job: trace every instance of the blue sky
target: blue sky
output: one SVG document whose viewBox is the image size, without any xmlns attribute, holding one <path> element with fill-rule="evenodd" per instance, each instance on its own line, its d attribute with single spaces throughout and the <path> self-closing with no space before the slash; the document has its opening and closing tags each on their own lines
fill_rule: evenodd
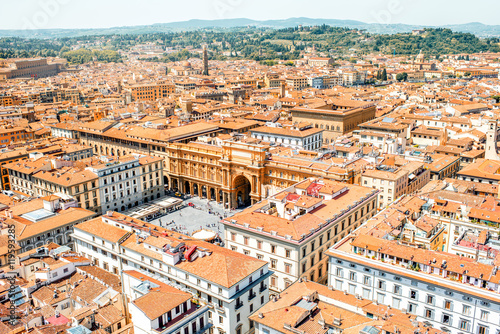
<svg viewBox="0 0 500 334">
<path fill-rule="evenodd" d="M 496 0 L 345 0 L 181 0 L 174 1 L 169 0 L 0 0 L 0 29 L 53 28 L 101 28 L 118 26 L 141 25 L 198 19 L 248 18 L 261 20 L 266 19 L 281 19 L 300 16 L 314 18 L 349 19 L 367 22 L 416 24 L 423 25 L 436 25 L 478 22 L 489 24 L 499 24 L 500 1 Z"/>
</svg>

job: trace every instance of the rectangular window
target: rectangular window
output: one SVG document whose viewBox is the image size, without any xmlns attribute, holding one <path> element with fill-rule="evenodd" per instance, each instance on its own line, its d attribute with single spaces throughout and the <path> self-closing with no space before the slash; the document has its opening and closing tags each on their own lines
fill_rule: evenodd
<svg viewBox="0 0 500 334">
<path fill-rule="evenodd" d="M 447 310 L 451 310 L 449 311 L 453 310 L 453 305 L 451 301 L 449 300 L 445 300 L 444 304 L 444 308 Z"/>
<path fill-rule="evenodd" d="M 400 285 L 394 285 L 394 294 L 401 295 L 402 291 L 402 289 Z"/>
<path fill-rule="evenodd" d="M 384 304 L 385 300 L 385 294 L 379 293 L 377 293 L 377 302 L 380 304 Z"/>
<path fill-rule="evenodd" d="M 417 305 L 412 303 L 408 303 L 408 312 L 412 314 L 416 314 L 417 312 Z"/>
<path fill-rule="evenodd" d="M 393 297 L 392 307 L 398 309 L 400 309 L 401 301 L 401 299 L 395 298 Z"/>
<path fill-rule="evenodd" d="M 433 319 L 434 317 L 434 310 L 431 309 L 427 309 L 426 307 L 425 312 L 425 317 L 429 319 Z"/>
<path fill-rule="evenodd" d="M 479 325 L 478 328 L 478 334 L 488 334 L 489 330 L 488 332 L 488 327 L 481 325 Z"/>
<path fill-rule="evenodd" d="M 471 314 L 471 307 L 467 305 L 463 305 L 463 307 L 462 314 L 467 315 L 467 316 Z"/>
<path fill-rule="evenodd" d="M 461 319 L 459 324 L 459 328 L 466 331 L 469 331 L 470 326 L 470 322 L 466 320 Z"/>
<path fill-rule="evenodd" d="M 435 305 L 434 304 L 435 299 L 433 295 L 427 295 L 427 304 Z"/>
<path fill-rule="evenodd" d="M 443 314 L 442 319 L 442 323 L 448 325 L 452 325 L 452 319 L 451 315 L 447 314 Z"/>
<path fill-rule="evenodd" d="M 366 299 L 370 299 L 370 289 L 363 288 L 363 298 Z"/>
</svg>

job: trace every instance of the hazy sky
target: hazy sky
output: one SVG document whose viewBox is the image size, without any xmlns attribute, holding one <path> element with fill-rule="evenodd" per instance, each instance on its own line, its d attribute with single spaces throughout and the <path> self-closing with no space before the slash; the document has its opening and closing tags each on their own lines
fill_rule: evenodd
<svg viewBox="0 0 500 334">
<path fill-rule="evenodd" d="M 481 22 L 487 24 L 499 24 L 500 1 L 496 0 L 344 0 L 188 0 L 58 0 L 0 0 L 0 29 L 95 28 L 163 23 L 193 19 L 223 19 L 227 18 L 280 19 L 300 16 L 304 17 L 334 19 L 349 19 L 377 23 L 400 23 L 426 25 L 438 25 L 475 22 Z"/>
</svg>

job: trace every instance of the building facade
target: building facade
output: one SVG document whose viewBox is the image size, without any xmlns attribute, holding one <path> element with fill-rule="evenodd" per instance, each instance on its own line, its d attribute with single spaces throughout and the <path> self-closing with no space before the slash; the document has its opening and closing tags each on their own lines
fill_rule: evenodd
<svg viewBox="0 0 500 334">
<path fill-rule="evenodd" d="M 270 281 L 270 288 L 273 294 L 285 289 L 300 277 L 305 277 L 311 281 L 326 282 L 327 260 L 322 254 L 328 247 L 342 238 L 376 213 L 377 191 L 367 188 L 332 181 L 308 179 L 288 188 L 244 211 L 224 220 L 226 248 L 269 262 L 273 274 Z"/>
<path fill-rule="evenodd" d="M 214 325 L 214 333 L 245 333 L 250 330 L 249 315 L 269 298 L 268 282 L 270 274 L 267 263 L 202 241 L 192 240 L 188 237 L 114 212 L 110 212 L 101 217 L 75 226 L 74 236 L 77 250 L 80 254 L 93 260 L 94 265 L 118 274 L 128 270 L 134 270 L 181 290 L 192 294 L 201 304 L 209 307 L 209 321 Z"/>
</svg>

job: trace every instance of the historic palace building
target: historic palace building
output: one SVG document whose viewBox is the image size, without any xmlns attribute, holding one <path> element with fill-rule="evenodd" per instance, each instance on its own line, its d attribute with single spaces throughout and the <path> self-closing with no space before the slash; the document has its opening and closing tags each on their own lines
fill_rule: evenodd
<svg viewBox="0 0 500 334">
<path fill-rule="evenodd" d="M 271 154 L 272 147 L 255 138 L 241 139 L 237 136 L 224 140 L 214 137 L 225 129 L 217 124 L 197 123 L 170 129 L 153 129 L 140 126 L 122 125 L 109 122 L 93 122 L 81 127 L 79 133 L 81 143 L 93 147 L 96 154 L 119 156 L 136 153 L 164 158 L 164 183 L 169 189 L 206 198 L 224 204 L 228 209 L 256 203 L 266 197 L 309 177 L 321 177 L 326 179 L 350 183 L 354 182 L 354 168 L 349 166 L 335 165 L 325 162 L 287 156 L 277 153 Z M 196 141 L 199 137 L 206 138 L 204 142 Z"/>
<path fill-rule="evenodd" d="M 330 143 L 340 136 L 357 129 L 359 124 L 369 121 L 375 118 L 376 114 L 376 108 L 374 103 L 361 101 L 340 99 L 330 99 L 325 106 L 314 108 L 308 108 L 298 107 L 291 110 L 292 118 L 292 122 L 307 123 L 311 123 L 317 128 L 324 129 L 323 138 L 326 144 Z"/>
</svg>

